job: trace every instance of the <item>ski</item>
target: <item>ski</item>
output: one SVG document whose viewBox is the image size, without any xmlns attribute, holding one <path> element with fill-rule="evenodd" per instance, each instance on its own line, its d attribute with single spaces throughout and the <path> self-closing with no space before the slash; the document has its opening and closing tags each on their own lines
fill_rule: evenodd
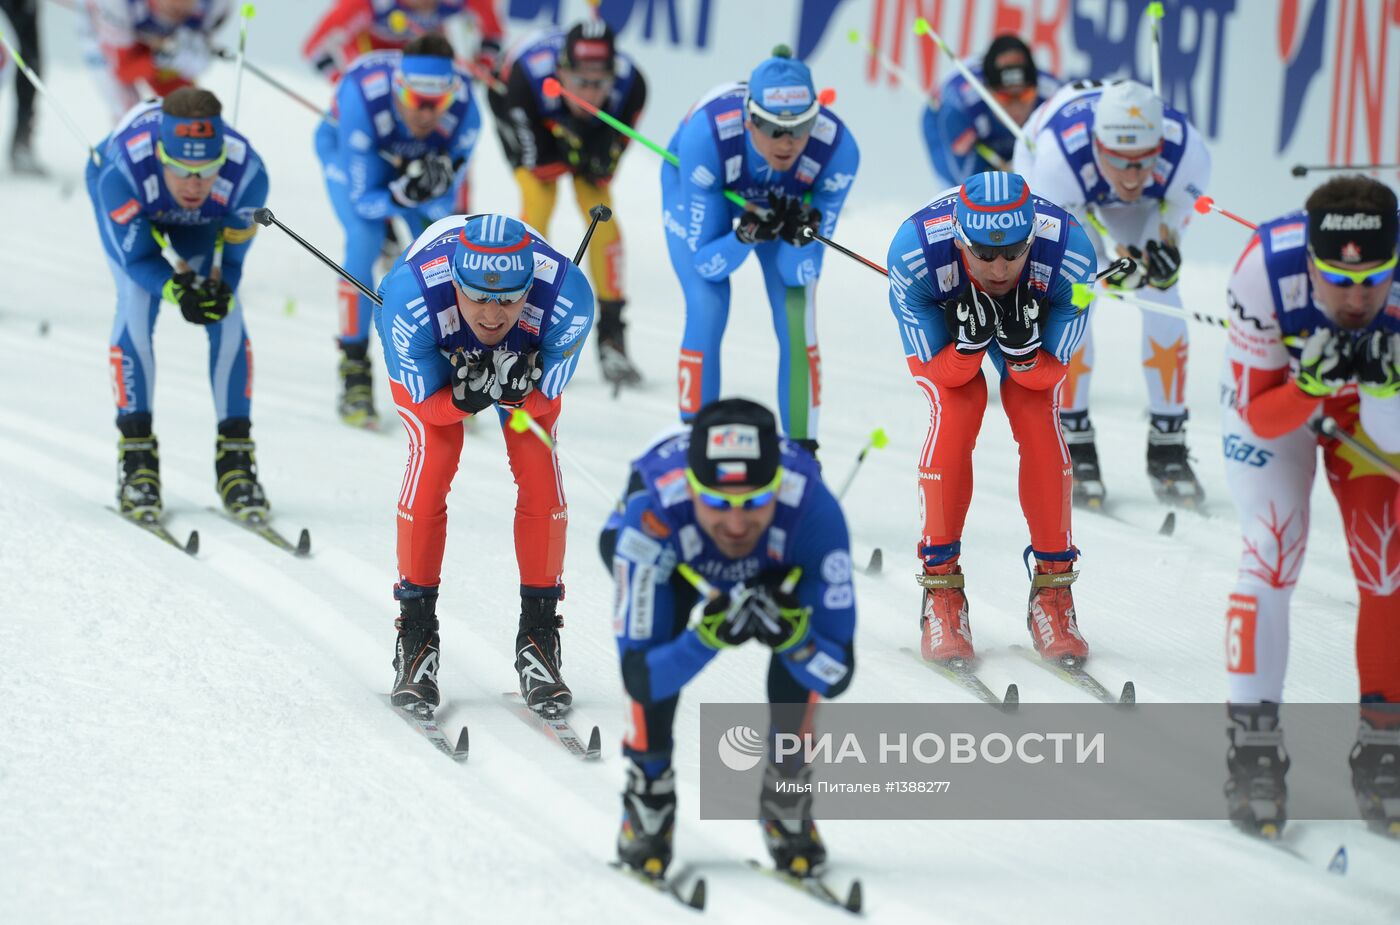
<svg viewBox="0 0 1400 925">
<path fill-rule="evenodd" d="M 1000 698 L 977 676 L 968 663 L 960 659 L 951 660 L 947 663 L 925 660 L 920 652 L 908 647 L 902 647 L 902 651 L 907 653 L 921 664 L 970 692 L 986 703 L 999 708 L 1006 712 L 1014 712 L 1019 704 L 1019 693 L 1017 685 L 1013 683 L 1008 685 L 1004 697 Z"/>
<path fill-rule="evenodd" d="M 467 727 L 463 726 L 458 735 L 455 743 L 451 742 L 434 717 L 433 708 L 422 702 L 407 708 L 393 705 L 389 695 L 384 695 L 384 700 L 396 714 L 400 716 L 413 727 L 438 750 L 459 763 L 467 761 L 469 744 Z"/>
<path fill-rule="evenodd" d="M 1076 687 L 1092 695 L 1102 702 L 1110 704 L 1132 705 L 1136 703 L 1134 681 L 1125 681 L 1120 694 L 1116 697 L 1081 666 L 1058 660 L 1047 660 L 1032 650 L 1014 644 L 1011 649 L 1030 661 L 1041 666 L 1056 676 Z"/>
<path fill-rule="evenodd" d="M 830 888 L 821 876 L 814 874 L 806 876 L 800 876 L 773 868 L 751 858 L 748 862 L 750 868 L 807 894 L 822 902 L 855 914 L 861 914 L 863 902 L 863 892 L 860 880 L 853 880 L 844 900 Z"/>
<path fill-rule="evenodd" d="M 226 511 L 210 507 L 209 510 L 222 516 L 231 522 L 266 540 L 275 546 L 297 557 L 307 557 L 310 553 L 311 541 L 309 530 L 305 528 L 301 529 L 297 542 L 294 544 L 272 527 L 268 521 L 256 514 L 252 515 L 245 519 L 237 517 Z"/>
<path fill-rule="evenodd" d="M 883 554 L 881 548 L 876 547 L 871 554 L 867 565 L 860 570 L 865 574 L 874 576 L 881 574 L 883 566 Z"/>
<path fill-rule="evenodd" d="M 688 896 L 684 894 L 676 880 L 663 877 L 652 877 L 617 860 L 608 861 L 610 867 L 631 879 L 672 897 L 683 905 L 698 911 L 704 911 L 707 892 L 706 883 L 703 877 L 696 880 Z"/>
<path fill-rule="evenodd" d="M 1088 502 L 1073 505 L 1076 510 L 1085 510 L 1127 526 L 1141 529 L 1141 526 L 1116 514 L 1099 498 Z M 1166 513 L 1163 520 L 1155 532 L 1159 535 L 1170 538 L 1174 533 L 1176 522 L 1176 512 L 1173 510 Z"/>
<path fill-rule="evenodd" d="M 199 549 L 199 535 L 197 530 L 191 531 L 187 540 L 182 543 L 153 515 L 135 516 L 124 514 L 115 508 L 109 507 L 112 512 L 126 521 L 136 526 L 173 547 L 193 557 L 197 556 Z"/>
<path fill-rule="evenodd" d="M 598 760 L 601 756 L 601 738 L 599 728 L 595 725 L 592 729 L 586 744 L 567 721 L 557 712 L 536 713 L 527 706 L 518 692 L 508 692 L 503 694 L 503 698 L 515 714 L 528 724 L 543 731 L 572 754 L 582 760 Z"/>
</svg>

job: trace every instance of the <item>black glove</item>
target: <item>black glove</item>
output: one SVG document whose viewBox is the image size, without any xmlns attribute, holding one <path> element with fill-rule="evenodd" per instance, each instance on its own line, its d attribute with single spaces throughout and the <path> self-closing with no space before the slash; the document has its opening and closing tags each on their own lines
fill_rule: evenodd
<svg viewBox="0 0 1400 925">
<path fill-rule="evenodd" d="M 795 246 L 801 247 L 815 242 L 816 238 L 808 236 L 805 232 L 808 228 L 814 234 L 819 231 L 822 215 L 820 210 L 800 200 L 795 200 L 793 205 L 788 209 L 780 236 L 782 240 Z"/>
<path fill-rule="evenodd" d="M 568 157 L 572 171 L 577 178 L 597 185 L 601 185 L 611 180 L 615 172 L 624 147 L 614 131 L 594 131 L 584 139 L 578 148 L 570 150 Z"/>
<path fill-rule="evenodd" d="M 998 319 L 998 309 L 994 298 L 969 283 L 960 295 L 943 303 L 946 325 L 959 353 L 974 354 L 985 350 L 993 338 Z"/>
<path fill-rule="evenodd" d="M 801 568 L 794 568 L 790 573 L 772 572 L 751 580 L 740 594 L 747 592 L 739 606 L 752 624 L 752 637 L 778 652 L 783 652 L 803 642 L 808 635 L 811 609 L 802 606 L 795 593 L 796 584 L 801 575 Z"/>
<path fill-rule="evenodd" d="M 198 325 L 209 325 L 222 320 L 230 311 L 232 300 L 232 293 L 222 281 L 212 284 L 207 281 L 197 284 L 195 275 L 192 271 L 176 272 L 162 289 L 162 298 L 178 306 L 185 320 Z"/>
<path fill-rule="evenodd" d="M 1042 345 L 1042 323 L 1045 318 L 1045 308 L 1042 294 L 1023 281 L 1012 292 L 998 300 L 998 320 L 996 326 L 996 339 L 1001 351 L 1014 371 L 1027 371 L 1035 365 L 1037 353 Z"/>
<path fill-rule="evenodd" d="M 783 197 L 774 197 L 772 203 L 766 214 L 753 210 L 746 210 L 740 217 L 735 232 L 737 238 L 744 244 L 752 244 L 776 240 L 782 232 L 788 213 L 788 200 Z"/>
<path fill-rule="evenodd" d="M 401 205 L 412 208 L 443 195 L 451 188 L 454 172 L 451 158 L 443 154 L 431 154 L 405 162 L 401 175 L 388 185 L 391 195 Z"/>
<path fill-rule="evenodd" d="M 1109 287 L 1122 290 L 1137 290 L 1147 284 L 1147 275 L 1144 270 L 1145 258 L 1141 250 L 1135 247 L 1131 246 L 1126 248 L 1129 265 L 1114 272 L 1104 277 L 1104 281 Z"/>
<path fill-rule="evenodd" d="M 1354 378 L 1354 342 L 1348 334 L 1324 326 L 1313 331 L 1304 342 L 1299 361 L 1299 367 L 1295 380 L 1300 390 L 1314 397 L 1326 397 L 1336 394 Z"/>
<path fill-rule="evenodd" d="M 503 349 L 493 351 L 491 357 L 494 368 L 493 372 L 499 393 L 496 400 L 499 405 L 510 407 L 519 407 L 534 387 L 534 383 L 541 377 L 542 371 L 536 364 L 537 354 L 524 355 Z"/>
<path fill-rule="evenodd" d="M 199 285 L 198 290 L 203 308 L 204 317 L 211 319 L 211 323 L 225 318 L 232 309 L 234 296 L 233 290 L 222 278 L 216 279 L 206 279 Z"/>
<path fill-rule="evenodd" d="M 1179 249 L 1172 243 L 1165 241 L 1148 240 L 1145 246 L 1146 250 L 1145 254 L 1147 267 L 1146 280 L 1149 285 L 1165 291 L 1177 283 L 1180 274 L 1181 256 Z"/>
<path fill-rule="evenodd" d="M 501 389 L 497 382 L 492 358 L 484 354 L 468 355 L 460 353 L 453 355 L 452 399 L 455 406 L 469 415 L 474 415 L 491 406 L 501 396 Z"/>
<path fill-rule="evenodd" d="M 1378 330 L 1365 335 L 1358 340 L 1353 349 L 1353 361 L 1357 380 L 1361 391 L 1378 398 L 1392 398 L 1400 394 L 1400 334 Z"/>
</svg>

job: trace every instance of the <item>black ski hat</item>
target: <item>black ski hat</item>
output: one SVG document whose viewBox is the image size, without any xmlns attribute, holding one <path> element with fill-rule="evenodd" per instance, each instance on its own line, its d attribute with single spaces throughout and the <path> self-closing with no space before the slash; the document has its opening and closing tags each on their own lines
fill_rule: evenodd
<svg viewBox="0 0 1400 925">
<path fill-rule="evenodd" d="M 591 19 L 577 23 L 569 29 L 558 59 L 559 66 L 570 69 L 585 65 L 600 65 L 610 72 L 615 71 L 615 34 L 603 19 Z"/>
<path fill-rule="evenodd" d="M 986 86 L 993 89 L 1016 86 L 1035 86 L 1038 82 L 1038 71 L 1031 50 L 1022 39 L 1013 34 L 1001 34 L 994 39 L 983 60 L 983 75 Z"/>
<path fill-rule="evenodd" d="M 771 411 L 756 402 L 740 398 L 716 400 L 700 409 L 693 421 L 686 462 L 700 483 L 709 487 L 746 486 L 763 486 L 772 481 L 781 465 L 781 451 L 776 421 Z"/>
</svg>

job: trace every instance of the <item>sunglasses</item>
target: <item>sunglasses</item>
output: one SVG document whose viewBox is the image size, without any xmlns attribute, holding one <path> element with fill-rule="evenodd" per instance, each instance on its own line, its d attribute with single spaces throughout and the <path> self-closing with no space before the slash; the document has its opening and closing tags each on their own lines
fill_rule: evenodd
<svg viewBox="0 0 1400 925">
<path fill-rule="evenodd" d="M 1117 170 L 1123 171 L 1137 169 L 1146 172 L 1151 170 L 1164 147 L 1160 142 L 1149 154 L 1134 158 L 1128 158 L 1114 152 L 1095 139 L 1095 146 L 1098 157 L 1102 162 Z"/>
<path fill-rule="evenodd" d="M 764 507 L 774 500 L 784 472 L 780 467 L 772 480 L 766 485 L 752 491 L 743 493 L 731 493 L 719 491 L 704 485 L 700 482 L 692 469 L 686 468 L 686 478 L 697 500 L 709 508 L 722 511 L 736 509 L 751 510 Z"/>
<path fill-rule="evenodd" d="M 991 92 L 1000 103 L 1031 103 L 1037 98 L 1038 89 L 1034 86 L 1028 86 L 1018 89 L 995 89 Z"/>
<path fill-rule="evenodd" d="M 458 280 L 454 271 L 454 283 L 459 291 L 468 299 L 479 303 L 494 301 L 503 306 L 507 306 L 517 304 L 527 296 L 533 282 L 521 289 L 502 292 L 498 292 L 478 289 L 465 285 Z"/>
<path fill-rule="evenodd" d="M 754 128 L 767 137 L 774 139 L 790 136 L 797 139 L 806 138 L 814 129 L 818 112 L 814 106 L 810 115 L 800 121 L 785 123 L 778 121 L 767 115 L 751 102 L 748 108 L 748 116 Z"/>
<path fill-rule="evenodd" d="M 565 74 L 565 82 L 577 89 L 588 90 L 600 90 L 609 88 L 614 84 L 616 79 L 614 75 L 608 75 L 600 77 L 586 77 L 576 73 Z"/>
<path fill-rule="evenodd" d="M 456 95 L 451 89 L 443 93 L 433 94 L 425 93 L 417 90 L 405 82 L 396 81 L 397 97 L 399 101 L 403 106 L 411 111 L 416 111 L 427 108 L 437 115 L 442 115 L 454 104 Z"/>
<path fill-rule="evenodd" d="M 216 175 L 227 159 L 227 151 L 222 151 L 216 159 L 195 165 L 175 159 L 167 154 L 162 143 L 157 142 L 157 152 L 160 162 L 167 168 L 179 179 L 187 179 L 191 178 L 200 179 Z"/>
<path fill-rule="evenodd" d="M 1003 245 L 989 245 L 970 241 L 963 231 L 958 236 L 965 249 L 980 261 L 989 263 L 999 258 L 1011 263 L 1018 259 L 1028 251 L 1034 241 L 1034 234 L 1021 241 Z"/>
<path fill-rule="evenodd" d="M 1358 271 L 1350 270 L 1325 263 L 1310 253 L 1313 264 L 1321 277 L 1329 284 L 1342 288 L 1348 288 L 1354 285 L 1370 288 L 1382 285 L 1390 277 L 1400 261 L 1400 255 L 1394 255 L 1381 266 L 1366 270 Z"/>
</svg>

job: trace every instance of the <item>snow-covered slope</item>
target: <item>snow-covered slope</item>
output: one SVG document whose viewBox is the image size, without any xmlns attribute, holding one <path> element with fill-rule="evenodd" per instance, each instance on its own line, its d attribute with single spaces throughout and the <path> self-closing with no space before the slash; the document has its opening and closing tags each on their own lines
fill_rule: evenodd
<svg viewBox="0 0 1400 925">
<path fill-rule="evenodd" d="M 471 724 L 472 758 L 460 768 L 429 749 L 378 701 L 391 679 L 394 506 L 406 447 L 400 432 L 354 432 L 334 420 L 334 279 L 276 230 L 259 234 L 243 288 L 256 360 L 254 416 L 262 474 L 281 526 L 313 529 L 315 556 L 297 562 L 213 515 L 213 425 L 203 334 L 168 311 L 158 327 L 157 424 L 171 527 L 202 532 L 205 551 L 190 561 L 109 514 L 116 461 L 105 347 L 114 301 L 72 142 L 50 116 L 39 143 L 65 184 L 0 179 L 0 385 L 0 921 L 594 921 L 689 914 L 606 870 L 617 820 L 623 702 L 608 612 L 611 587 L 593 547 L 609 503 L 579 472 L 620 487 L 628 457 L 674 418 L 673 374 L 683 308 L 660 244 L 655 161 L 644 150 L 629 153 L 616 194 L 629 253 L 631 343 L 649 386 L 613 402 L 590 355 L 568 391 L 560 432 L 571 504 L 565 670 L 578 698 L 574 725 L 603 727 L 605 759 L 578 764 L 499 704 L 511 686 L 517 579 L 509 538 L 514 496 L 498 433 L 482 427 L 468 438 L 454 492 L 442 597 L 444 725 Z M 922 921 L 1385 921 L 1400 916 L 1400 849 L 1349 823 L 1301 823 L 1294 838 L 1308 863 L 1244 839 L 1223 823 L 842 822 L 824 826 L 837 877 L 863 877 L 872 921 Z M 1133 313 L 1103 312 L 1094 408 L 1108 485 L 1126 522 L 1077 515 L 1083 577 L 1075 589 L 1081 625 L 1096 650 L 1095 670 L 1111 688 L 1131 677 L 1143 702 L 1223 701 L 1223 614 L 1239 548 L 1220 467 L 1215 384 L 1223 340 L 1216 330 L 1193 330 L 1191 437 L 1210 500 L 1205 516 L 1183 515 L 1171 540 L 1152 534 L 1161 516 L 1142 474 L 1146 428 Z M 964 696 L 898 651 L 917 640 L 918 592 L 910 577 L 918 525 L 913 466 L 928 414 L 907 375 L 881 278 L 832 253 L 819 291 L 824 380 L 821 439 L 828 472 L 840 478 L 872 427 L 884 426 L 892 444 L 869 458 L 848 499 L 856 549 L 885 548 L 886 574 L 859 582 L 859 669 L 848 700 L 955 702 Z M 1016 499 L 1014 443 L 994 399 L 977 448 L 977 491 L 964 544 L 974 631 L 993 688 L 1016 680 L 1026 701 L 1083 698 L 1004 651 L 1025 640 L 1024 523 Z M 711 880 L 710 916 L 722 922 L 844 919 L 742 867 L 763 849 L 754 824 L 698 820 L 696 717 L 699 702 L 762 698 L 763 657 L 753 646 L 718 658 L 685 693 L 677 721 L 681 804 L 677 851 Z M 1288 699 L 1347 702 L 1357 695 L 1352 649 L 1354 595 L 1333 503 L 1318 484 L 1311 555 L 1295 599 Z M 272 206 L 283 220 L 335 255 L 341 244 L 311 152 L 311 119 L 251 80 L 244 85 L 244 128 L 272 167 Z M 774 341 L 755 268 L 739 273 L 725 351 L 726 389 L 772 402 Z M 916 182 L 907 202 L 865 201 L 858 184 L 838 238 L 879 260 L 896 225 L 931 191 Z M 478 208 L 515 211 L 515 189 L 490 137 L 475 168 Z M 96 138 L 105 119 L 81 72 L 57 68 L 51 82 Z M 1229 253 L 1186 269 L 1191 305 L 1218 313 Z M 582 228 L 564 198 L 550 238 L 570 250 Z M 1352 861 L 1346 877 L 1325 873 L 1325 860 L 1344 843 Z M 317 84 L 290 69 L 279 74 L 313 96 Z M 871 143 L 864 170 L 891 169 Z"/>
</svg>

